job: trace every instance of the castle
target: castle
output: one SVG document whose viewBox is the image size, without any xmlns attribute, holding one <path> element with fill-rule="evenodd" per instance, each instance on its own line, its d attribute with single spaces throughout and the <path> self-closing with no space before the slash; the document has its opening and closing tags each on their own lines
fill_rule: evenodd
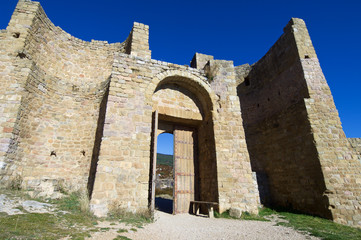
<svg viewBox="0 0 361 240">
<path fill-rule="evenodd" d="M 321 69 L 304 21 L 294 18 L 287 24 L 282 35 L 262 59 L 252 65 L 234 66 L 232 61 L 218 60 L 212 56 L 196 53 L 189 67 L 152 59 L 148 44 L 149 26 L 135 22 L 127 39 L 122 43 L 109 44 L 103 41 L 86 42 L 72 36 L 52 24 L 37 1 L 20 0 L 6 29 L 0 31 L 0 181 L 3 186 L 17 184 L 23 189 L 54 194 L 62 188 L 89 192 L 91 210 L 98 216 L 104 216 L 114 207 L 139 212 L 154 208 L 155 151 L 159 134 L 166 132 L 174 134 L 175 164 L 174 214 L 187 212 L 190 200 L 217 201 L 220 213 L 224 211 L 257 213 L 259 205 L 283 207 L 327 218 L 343 224 L 361 226 L 361 187 L 360 138 L 347 141 L 331 93 Z"/>
</svg>

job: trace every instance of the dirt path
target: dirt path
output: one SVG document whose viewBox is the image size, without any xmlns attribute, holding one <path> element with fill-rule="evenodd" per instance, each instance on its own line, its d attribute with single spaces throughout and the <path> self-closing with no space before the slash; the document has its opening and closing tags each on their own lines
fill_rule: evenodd
<svg viewBox="0 0 361 240">
<path fill-rule="evenodd" d="M 96 233 L 91 239 L 100 239 L 104 240 L 108 239 L 112 239 L 119 235 L 125 236 L 133 240 L 166 240 L 170 239 L 174 240 L 189 239 L 205 239 L 210 240 L 215 239 L 219 240 L 224 239 L 235 239 L 239 240 L 244 239 L 250 240 L 255 239 L 261 239 L 296 240 L 310 239 L 315 240 L 319 238 L 310 236 L 304 233 L 300 233 L 290 228 L 279 226 L 275 226 L 275 222 L 245 221 L 225 219 L 211 219 L 202 217 L 198 217 L 187 214 L 173 215 L 157 211 L 156 214 L 156 221 L 141 228 L 130 230 L 125 233 L 119 233 L 117 234 L 115 230 L 118 226 L 108 226 L 114 229 L 103 233 Z M 107 227 L 105 223 L 104 227 Z"/>
<path fill-rule="evenodd" d="M 159 211 L 155 212 L 155 222 L 150 224 L 145 225 L 141 228 L 123 223 L 103 221 L 98 223 L 97 227 L 97 231 L 93 231 L 90 239 L 99 240 L 97 239 L 105 240 L 122 239 L 117 236 L 125 236 L 133 240 L 165 240 L 169 239 L 176 240 L 186 239 L 188 240 L 195 239 L 200 240 L 205 239 L 209 240 L 216 239 L 235 239 L 239 240 L 244 239 L 260 239 L 264 240 L 269 239 L 286 240 L 311 239 L 316 240 L 317 238 L 296 231 L 290 228 L 275 225 L 277 221 L 283 221 L 275 216 L 273 222 L 250 221 L 246 221 L 226 219 L 213 219 L 185 214 L 174 215 Z M 25 214 L 30 212 L 37 213 L 52 213 L 55 209 L 53 205 L 31 200 L 25 200 L 18 197 L 9 197 L 4 194 L 0 194 L 0 212 L 5 212 L 10 215 L 19 214 Z M 69 239 L 68 237 L 63 239 Z"/>
</svg>

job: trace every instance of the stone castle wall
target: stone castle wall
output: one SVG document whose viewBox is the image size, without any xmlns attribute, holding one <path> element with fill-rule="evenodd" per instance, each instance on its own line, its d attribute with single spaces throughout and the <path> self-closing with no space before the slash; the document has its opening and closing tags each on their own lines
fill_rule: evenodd
<svg viewBox="0 0 361 240">
<path fill-rule="evenodd" d="M 359 154 L 360 156 L 361 154 L 361 138 L 348 138 L 348 140 L 351 145 Z"/>
<path fill-rule="evenodd" d="M 234 66 L 232 61 L 215 60 L 213 56 L 196 53 L 190 67 L 154 60 L 149 49 L 149 26 L 135 22 L 127 39 L 122 43 L 109 44 L 102 41 L 85 42 L 70 35 L 53 25 L 37 2 L 20 0 L 6 30 L 0 32 L 0 171 L 0 181 L 4 184 L 19 183 L 24 188 L 39 192 L 48 191 L 56 193 L 59 189 L 90 191 L 92 212 L 102 217 L 114 207 L 133 212 L 147 211 L 150 203 L 152 139 L 154 111 L 158 111 L 160 121 L 194 127 L 197 133 L 196 142 L 197 162 L 198 200 L 219 202 L 219 212 L 232 208 L 236 212 L 246 211 L 256 213 L 260 195 L 262 204 L 291 208 L 332 219 L 338 222 L 360 226 L 360 163 L 355 152 L 345 137 L 331 94 L 321 70 L 304 22 L 299 19 L 292 19 L 277 42 L 262 59 L 253 65 Z"/>
<path fill-rule="evenodd" d="M 261 187 L 261 201 L 266 205 L 286 207 L 336 220 L 338 222 L 354 225 L 358 225 L 360 216 L 358 194 L 360 190 L 359 180 L 360 164 L 355 161 L 356 157 L 346 140 L 331 94 L 321 70 L 304 22 L 299 19 L 292 19 L 286 27 L 282 36 L 266 55 L 252 67 L 244 67 L 239 69 L 239 93 L 246 135 L 247 144 L 251 159 L 252 169 L 257 173 L 258 183 Z"/>
<path fill-rule="evenodd" d="M 290 28 L 300 29 L 298 22 L 286 28 L 284 33 L 276 43 L 262 59 L 257 62 L 243 78 L 243 82 L 239 87 L 239 93 L 243 118 L 245 127 L 247 143 L 251 158 L 252 169 L 257 173 L 259 183 L 266 191 L 261 193 L 262 202 L 267 205 L 291 208 L 329 218 L 330 214 L 327 205 L 323 201 L 323 194 L 325 187 L 316 149 L 313 143 L 312 131 L 308 119 L 304 99 L 309 97 L 298 52 L 298 47 L 295 41 L 294 31 Z"/>
<path fill-rule="evenodd" d="M 24 74 L 21 85 L 22 93 L 18 87 L 17 92 L 21 94 L 21 106 L 18 110 L 18 116 L 15 123 L 18 135 L 12 144 L 12 167 L 17 166 L 16 172 L 21 175 L 24 185 L 36 189 L 44 181 L 65 180 L 67 185 L 71 181 L 72 186 L 85 187 L 88 179 L 90 162 L 92 155 L 99 105 L 108 85 L 114 51 L 117 44 L 112 45 L 102 42 L 87 43 L 71 36 L 52 24 L 46 16 L 39 3 L 20 1 L 6 31 L 6 38 L 14 39 L 14 34 L 21 34 L 16 41 L 22 42 L 17 46 L 11 46 L 6 49 L 13 61 L 17 61 L 27 66 L 21 70 Z M 12 93 L 6 87 L 6 94 Z"/>
<path fill-rule="evenodd" d="M 253 181 L 245 143 L 242 139 L 242 127 L 231 129 L 228 120 L 236 125 L 240 124 L 236 118 L 232 119 L 227 114 L 232 116 L 237 109 L 237 100 L 232 107 L 228 97 L 223 100 L 225 106 L 215 104 L 216 96 L 202 71 L 188 67 L 153 60 L 149 61 L 119 53 L 114 62 L 106 113 L 104 131 L 96 176 L 92 201 L 92 209 L 100 215 L 104 214 L 110 207 L 115 206 L 126 207 L 132 211 L 148 209 L 149 168 L 150 168 L 152 113 L 156 108 L 163 115 L 163 120 L 199 125 L 199 156 L 201 187 L 200 198 L 220 202 L 220 209 L 239 208 L 252 212 L 257 212 L 257 192 Z M 184 93 L 188 95 L 183 107 L 179 105 L 174 101 L 168 101 L 178 96 L 186 97 Z M 227 141 L 233 141 L 234 146 L 239 146 L 230 152 Z M 237 176 L 244 170 L 244 177 L 238 179 L 233 171 L 237 171 Z M 215 148 L 224 150 L 216 156 Z M 154 105 L 154 100 L 160 100 L 158 105 Z M 163 92 L 168 93 L 167 97 L 161 96 Z M 239 192 L 232 192 L 232 189 L 239 189 Z M 236 154 L 243 158 L 235 158 Z M 220 77 L 220 81 L 226 81 Z M 190 100 L 195 98 L 199 101 Z M 223 111 L 222 115 L 217 113 Z M 221 154 L 231 154 L 227 156 Z"/>
</svg>

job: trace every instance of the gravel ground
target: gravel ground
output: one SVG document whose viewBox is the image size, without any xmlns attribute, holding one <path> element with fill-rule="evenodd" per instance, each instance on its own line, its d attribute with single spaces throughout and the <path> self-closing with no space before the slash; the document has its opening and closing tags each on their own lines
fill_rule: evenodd
<svg viewBox="0 0 361 240">
<path fill-rule="evenodd" d="M 140 229 L 139 228 L 136 232 L 130 231 L 131 232 L 120 234 L 134 240 L 161 240 L 173 239 L 171 240 L 192 239 L 206 239 L 208 240 L 215 239 L 219 240 L 224 239 L 235 239 L 239 240 L 244 239 L 251 240 L 256 239 L 265 240 L 270 239 L 274 240 L 275 239 L 279 240 L 283 239 L 292 240 L 310 239 L 315 240 L 320 238 L 312 237 L 305 233 L 301 233 L 289 228 L 281 226 L 275 226 L 275 222 L 245 221 L 226 219 L 212 219 L 186 214 L 173 215 L 157 211 L 155 223 L 149 224 Z"/>
<path fill-rule="evenodd" d="M 185 239 L 190 240 L 195 239 L 200 240 L 205 239 L 209 240 L 216 239 L 218 240 L 225 239 L 229 240 L 234 239 L 240 240 L 244 239 L 251 240 L 258 239 L 263 240 L 272 239 L 283 240 L 281 239 L 293 240 L 310 239 L 315 240 L 320 238 L 310 236 L 306 233 L 298 232 L 292 229 L 281 226 L 274 226 L 278 221 L 286 221 L 274 215 L 271 222 L 251 221 L 246 221 L 227 219 L 211 219 L 203 217 L 186 214 L 182 214 L 174 215 L 156 210 L 155 216 L 156 222 L 144 225 L 143 228 L 138 228 L 122 223 L 117 223 L 105 221 L 100 222 L 97 226 L 100 230 L 92 233 L 92 237 L 87 239 L 92 239 L 111 240 L 120 235 L 125 236 L 133 240 L 168 240 L 166 239 L 178 240 Z M 52 205 L 35 201 L 25 200 L 18 198 L 9 199 L 5 194 L 0 194 L 0 212 L 5 212 L 9 214 L 25 214 L 17 206 L 22 206 L 28 212 L 39 212 L 37 213 L 51 212 L 54 210 Z M 120 230 L 124 230 L 129 232 L 120 232 Z"/>
</svg>

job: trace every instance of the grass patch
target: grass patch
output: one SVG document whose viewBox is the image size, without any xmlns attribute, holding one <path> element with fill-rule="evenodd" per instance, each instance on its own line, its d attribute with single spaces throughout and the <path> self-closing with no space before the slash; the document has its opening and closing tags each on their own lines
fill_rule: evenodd
<svg viewBox="0 0 361 240">
<path fill-rule="evenodd" d="M 129 238 L 128 237 L 119 235 L 120 236 L 118 236 L 112 240 L 133 240 Z"/>
<path fill-rule="evenodd" d="M 111 221 L 117 221 L 140 228 L 145 224 L 147 223 L 151 223 L 152 221 L 149 211 L 145 211 L 140 213 L 132 213 L 123 209 L 115 208 L 113 207 L 109 213 L 107 219 Z"/>
<path fill-rule="evenodd" d="M 241 216 L 241 219 L 244 220 L 262 221 L 270 221 L 266 219 L 262 216 L 254 214 L 252 214 L 248 212 L 243 212 Z"/>
<path fill-rule="evenodd" d="M 221 214 L 215 211 L 214 213 L 214 217 L 217 218 L 235 219 L 247 220 L 260 221 L 269 221 L 262 216 L 254 214 L 251 214 L 247 212 L 243 212 L 241 216 L 241 218 L 237 218 L 233 217 L 229 214 L 229 210 L 226 211 L 222 213 Z"/>
<path fill-rule="evenodd" d="M 65 197 L 60 199 L 54 199 L 48 201 L 51 203 L 57 205 L 59 209 L 65 211 L 69 211 L 73 213 L 81 213 L 87 215 L 92 215 L 89 210 L 89 200 L 84 192 L 84 194 L 78 192 L 74 192 L 72 193 L 71 193 Z"/>
<path fill-rule="evenodd" d="M 222 213 L 220 213 L 216 211 L 214 211 L 214 216 L 215 218 L 219 218 L 234 219 L 238 219 L 236 218 L 235 218 L 231 216 L 230 217 L 229 210 L 228 210 Z"/>
<path fill-rule="evenodd" d="M 129 231 L 126 229 L 119 229 L 118 228 L 117 233 L 124 233 Z"/>
<path fill-rule="evenodd" d="M 268 208 L 260 208 L 259 211 L 259 216 L 263 216 L 261 217 L 268 216 L 273 214 L 277 214 L 278 212 L 272 209 Z"/>
<path fill-rule="evenodd" d="M 74 224 L 74 222 L 70 221 L 65 217 L 59 216 L 53 214 L 45 213 L 41 214 L 37 213 L 33 213 L 14 215 L 9 216 L 4 213 L 0 213 L 0 226 L 2 226 L 0 232 L 0 239 L 57 239 L 69 236 L 73 239 L 83 239 L 90 236 L 88 231 L 82 231 L 80 228 L 76 227 L 79 223 Z"/>
<path fill-rule="evenodd" d="M 312 216 L 297 213 L 293 213 L 282 211 L 278 212 L 267 208 L 265 208 L 260 210 L 260 215 L 265 216 L 275 214 L 289 222 L 281 222 L 277 224 L 279 225 L 291 227 L 297 230 L 301 231 L 305 231 L 309 233 L 314 236 L 319 237 L 325 240 L 357 240 L 361 239 L 361 229 L 351 227 L 335 223 L 330 220 Z"/>
<path fill-rule="evenodd" d="M 33 199 L 26 195 L 26 191 L 1 190 L 0 193 L 12 198 L 17 197 L 26 200 L 36 200 L 40 202 L 50 202 L 58 211 L 51 213 L 30 213 L 14 215 L 8 215 L 5 213 L 0 213 L 0 239 L 58 239 L 66 237 L 70 237 L 72 239 L 83 239 L 86 237 L 90 237 L 90 232 L 96 231 L 94 224 L 97 220 L 93 215 L 81 208 L 81 199 L 79 194 L 71 194 L 67 197 L 57 200 L 47 200 Z M 17 209 L 23 210 L 21 206 Z"/>
</svg>

